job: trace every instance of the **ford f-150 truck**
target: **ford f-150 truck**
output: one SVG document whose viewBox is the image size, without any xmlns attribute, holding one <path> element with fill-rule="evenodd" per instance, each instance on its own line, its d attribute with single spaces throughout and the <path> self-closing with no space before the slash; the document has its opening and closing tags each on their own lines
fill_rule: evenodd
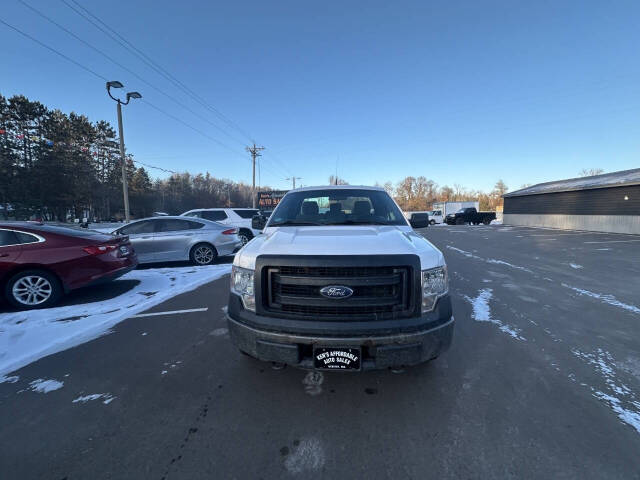
<svg viewBox="0 0 640 480">
<path fill-rule="evenodd" d="M 473 207 L 469 208 L 463 208 L 454 213 L 447 215 L 445 220 L 448 225 L 458 225 L 469 224 L 478 225 L 481 223 L 488 225 L 492 222 L 491 221 L 496 219 L 496 212 L 479 212 Z"/>
<path fill-rule="evenodd" d="M 452 340 L 454 321 L 448 289 L 447 268 L 442 253 L 424 238 L 413 231 L 397 205 L 383 189 L 374 187 L 332 186 L 298 188 L 287 193 L 269 218 L 262 235 L 258 235 L 238 252 L 233 263 L 227 317 L 231 341 L 244 353 L 255 358 L 310 369 L 351 371 L 409 366 L 433 359 L 448 348 Z"/>
</svg>

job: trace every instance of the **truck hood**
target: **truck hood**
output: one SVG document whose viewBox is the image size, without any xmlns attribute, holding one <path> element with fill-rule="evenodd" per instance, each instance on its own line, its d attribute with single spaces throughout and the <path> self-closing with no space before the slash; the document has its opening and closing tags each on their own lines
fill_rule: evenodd
<svg viewBox="0 0 640 480">
<path fill-rule="evenodd" d="M 236 254 L 233 264 L 244 268 L 255 269 L 256 258 L 261 255 L 299 255 L 303 256 L 346 255 L 414 254 L 420 257 L 422 270 L 445 265 L 443 254 L 423 237 L 417 234 L 409 226 L 309 226 L 291 227 L 273 227 L 265 229 L 264 233 L 257 236 Z"/>
</svg>

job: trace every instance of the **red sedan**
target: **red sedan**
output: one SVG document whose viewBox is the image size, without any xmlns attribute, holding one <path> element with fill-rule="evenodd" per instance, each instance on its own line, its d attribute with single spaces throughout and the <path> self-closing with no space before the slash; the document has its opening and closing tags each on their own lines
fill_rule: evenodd
<svg viewBox="0 0 640 480">
<path fill-rule="evenodd" d="M 0 222 L 0 287 L 9 303 L 19 308 L 28 309 L 51 306 L 68 291 L 96 283 L 114 279 L 135 268 L 138 262 L 136 255 L 127 237 L 107 235 L 96 232 L 52 225 L 27 222 Z"/>
</svg>

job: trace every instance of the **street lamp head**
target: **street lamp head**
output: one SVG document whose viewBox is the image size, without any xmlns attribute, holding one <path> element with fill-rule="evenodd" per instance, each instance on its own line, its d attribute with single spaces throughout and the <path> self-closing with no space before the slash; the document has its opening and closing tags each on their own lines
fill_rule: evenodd
<svg viewBox="0 0 640 480">
<path fill-rule="evenodd" d="M 133 92 L 128 92 L 127 95 L 127 103 L 131 98 L 135 99 L 139 99 L 143 97 L 142 96 L 139 92 L 135 92 L 135 91 Z"/>
<path fill-rule="evenodd" d="M 112 88 L 123 88 L 124 86 L 121 82 L 117 81 L 110 81 L 106 83 L 107 89 Z"/>
</svg>

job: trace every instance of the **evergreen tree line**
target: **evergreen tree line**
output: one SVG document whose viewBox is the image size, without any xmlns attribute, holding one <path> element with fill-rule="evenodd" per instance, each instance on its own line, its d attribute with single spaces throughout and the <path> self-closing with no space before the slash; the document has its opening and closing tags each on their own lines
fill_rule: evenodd
<svg viewBox="0 0 640 480">
<path fill-rule="evenodd" d="M 91 122 L 87 117 L 73 112 L 67 114 L 59 110 L 51 110 L 39 102 L 30 100 L 23 96 L 4 97 L 0 94 L 0 218 L 19 219 L 41 218 L 47 220 L 66 221 L 87 218 L 91 221 L 118 220 L 124 217 L 122 182 L 122 166 L 115 129 L 106 121 Z M 189 209 L 226 206 L 242 207 L 251 206 L 251 186 L 203 174 L 176 173 L 165 179 L 152 179 L 144 166 L 137 166 L 133 155 L 128 154 L 126 160 L 131 215 L 135 218 L 149 216 L 156 211 L 179 214 Z"/>
</svg>

